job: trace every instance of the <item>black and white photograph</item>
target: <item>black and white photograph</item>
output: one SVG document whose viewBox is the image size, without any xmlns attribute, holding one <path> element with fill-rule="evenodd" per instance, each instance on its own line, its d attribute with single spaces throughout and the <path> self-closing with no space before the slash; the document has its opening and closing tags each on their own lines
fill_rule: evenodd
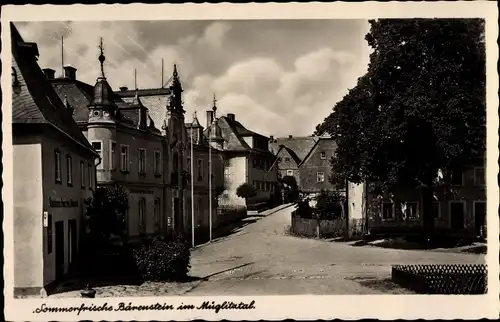
<svg viewBox="0 0 500 322">
<path fill-rule="evenodd" d="M 467 317 L 467 306 L 479 310 L 469 317 L 498 317 L 499 235 L 498 140 L 497 8 L 493 2 L 443 2 L 437 7 L 382 4 L 345 4 L 247 5 L 249 10 L 233 5 L 152 5 L 6 6 L 2 16 L 3 170 L 5 289 L 6 319 L 43 320 L 137 320 L 350 318 L 381 317 L 406 318 Z M 397 303 L 403 308 L 382 314 Z"/>
</svg>

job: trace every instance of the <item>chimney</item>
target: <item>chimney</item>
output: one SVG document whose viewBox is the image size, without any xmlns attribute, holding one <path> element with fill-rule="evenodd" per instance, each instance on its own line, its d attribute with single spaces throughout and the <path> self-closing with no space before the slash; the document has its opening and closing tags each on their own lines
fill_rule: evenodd
<svg viewBox="0 0 500 322">
<path fill-rule="evenodd" d="M 128 87 L 124 86 L 120 87 L 119 86 L 119 90 L 122 92 L 124 92 L 128 91 Z"/>
<path fill-rule="evenodd" d="M 231 113 L 229 113 L 228 112 L 227 117 L 231 122 L 234 122 L 235 120 L 235 114 Z"/>
<path fill-rule="evenodd" d="M 50 68 L 46 68 L 44 69 L 43 70 L 43 71 L 45 75 L 48 80 L 53 80 L 55 76 L 55 70 Z"/>
<path fill-rule="evenodd" d="M 77 69 L 72 66 L 68 65 L 67 65 L 63 67 L 64 69 L 64 78 L 67 78 L 72 80 L 76 80 L 76 73 Z"/>
<path fill-rule="evenodd" d="M 294 136 L 290 135 L 288 137 L 289 139 L 293 139 L 291 138 Z"/>
<path fill-rule="evenodd" d="M 274 137 L 272 134 L 269 139 L 270 139 L 271 143 L 272 142 L 274 141 Z"/>
<path fill-rule="evenodd" d="M 206 128 L 209 128 L 213 121 L 214 113 L 212 110 L 208 110 L 206 113 Z"/>
</svg>

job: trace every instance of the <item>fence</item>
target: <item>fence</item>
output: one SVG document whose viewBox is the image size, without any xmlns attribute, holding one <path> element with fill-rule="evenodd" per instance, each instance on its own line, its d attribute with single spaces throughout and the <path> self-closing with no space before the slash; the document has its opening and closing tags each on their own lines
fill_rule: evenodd
<svg viewBox="0 0 500 322">
<path fill-rule="evenodd" d="M 401 286 L 421 294 L 485 294 L 487 291 L 486 279 L 487 273 L 487 266 L 482 264 L 478 265 L 456 264 L 454 265 L 396 265 L 392 266 L 392 280 Z"/>
<path fill-rule="evenodd" d="M 303 218 L 297 215 L 295 211 L 292 214 L 292 232 L 297 235 L 309 237 L 327 238 L 338 237 L 344 237 L 346 226 L 346 222 L 345 218 L 338 218 L 333 220 L 313 219 Z M 361 236 L 362 232 L 363 224 L 361 219 L 350 219 L 349 226 L 350 236 Z"/>
</svg>

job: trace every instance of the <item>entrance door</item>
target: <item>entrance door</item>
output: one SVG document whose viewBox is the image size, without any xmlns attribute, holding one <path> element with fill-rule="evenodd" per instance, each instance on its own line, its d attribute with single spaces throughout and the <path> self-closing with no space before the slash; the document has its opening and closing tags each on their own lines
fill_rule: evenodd
<svg viewBox="0 0 500 322">
<path fill-rule="evenodd" d="M 452 202 L 450 205 L 451 227 L 451 229 L 456 230 L 460 230 L 464 228 L 464 206 L 462 202 Z"/>
<path fill-rule="evenodd" d="M 474 205 L 475 229 L 478 234 L 481 232 L 481 227 L 485 226 L 486 222 L 486 202 L 475 202 Z"/>
<path fill-rule="evenodd" d="M 71 219 L 68 223 L 68 255 L 68 260 L 70 268 L 70 269 L 74 269 L 75 260 L 77 255 L 77 223 L 76 219 Z"/>
<path fill-rule="evenodd" d="M 61 279 L 64 275 L 64 263 L 65 259 L 64 252 L 64 221 L 56 221 L 55 224 L 55 261 L 56 279 Z"/>
<path fill-rule="evenodd" d="M 179 198 L 174 198 L 174 208 L 173 217 L 175 228 L 175 232 L 178 233 L 182 233 L 183 231 L 183 225 L 182 219 L 180 216 L 180 211 Z"/>
</svg>

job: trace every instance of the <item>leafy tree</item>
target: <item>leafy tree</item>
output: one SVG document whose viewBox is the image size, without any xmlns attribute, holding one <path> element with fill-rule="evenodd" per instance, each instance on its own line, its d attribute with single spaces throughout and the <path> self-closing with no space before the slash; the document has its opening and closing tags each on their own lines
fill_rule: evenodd
<svg viewBox="0 0 500 322">
<path fill-rule="evenodd" d="M 98 188 L 92 197 L 85 200 L 86 208 L 86 218 L 88 237 L 92 243 L 105 244 L 109 242 L 111 235 L 119 236 L 123 238 L 125 229 L 125 215 L 129 207 L 128 200 L 128 196 L 123 188 L 118 185 L 108 188 Z"/>
<path fill-rule="evenodd" d="M 356 183 L 374 181 L 383 192 L 392 189 L 421 187 L 423 195 L 423 211 L 425 228 L 433 229 L 432 202 L 434 181 L 440 170 L 444 172 L 466 165 L 471 159 L 484 153 L 485 143 L 485 60 L 484 19 L 383 19 L 370 21 L 371 29 L 365 38 L 373 50 L 367 73 L 358 79 L 357 85 L 334 107 L 333 111 L 316 130 L 319 134 L 326 130 L 336 139 L 338 147 L 336 157 L 332 159 L 333 181 L 349 180 Z"/>
<path fill-rule="evenodd" d="M 238 197 L 247 199 L 250 198 L 255 197 L 257 194 L 256 189 L 251 185 L 247 183 L 243 183 L 237 188 L 236 193 Z"/>
<path fill-rule="evenodd" d="M 343 207 L 346 200 L 345 198 L 346 197 L 335 191 L 330 191 L 322 190 L 316 198 L 316 204 L 313 210 L 314 215 L 319 219 L 333 219 L 340 218 L 343 213 Z"/>
</svg>

